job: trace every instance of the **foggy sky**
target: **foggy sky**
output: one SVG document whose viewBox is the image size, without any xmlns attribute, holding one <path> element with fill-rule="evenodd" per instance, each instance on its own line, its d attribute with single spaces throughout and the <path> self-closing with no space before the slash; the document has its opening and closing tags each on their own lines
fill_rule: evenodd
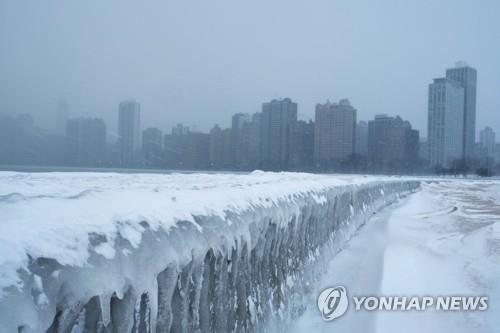
<svg viewBox="0 0 500 333">
<path fill-rule="evenodd" d="M 53 128 L 55 108 L 60 99 L 68 100 L 72 116 L 96 116 L 104 118 L 110 132 L 116 131 L 118 102 L 135 97 L 142 106 L 142 127 L 155 126 L 165 131 L 179 121 L 206 132 L 215 123 L 228 127 L 232 113 L 261 111 L 261 103 L 277 97 L 290 97 L 299 104 L 299 119 L 313 118 L 315 103 L 347 97 L 358 110 L 358 119 L 367 120 L 379 113 L 399 114 L 426 136 L 427 108 L 427 87 L 433 78 L 444 76 L 445 70 L 459 60 L 466 61 L 478 70 L 477 129 L 489 124 L 500 134 L 500 0 L 463 1 L 457 0 L 421 1 L 253 0 L 103 1 L 1 0 L 0 5 L 0 112 L 13 114 L 27 112 L 43 127 Z"/>
</svg>

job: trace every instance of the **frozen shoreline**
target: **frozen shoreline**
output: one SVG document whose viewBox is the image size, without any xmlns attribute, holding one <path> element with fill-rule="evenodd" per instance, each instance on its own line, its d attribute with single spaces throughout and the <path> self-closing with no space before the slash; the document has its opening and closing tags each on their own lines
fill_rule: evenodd
<svg viewBox="0 0 500 333">
<path fill-rule="evenodd" d="M 309 262 L 311 267 L 318 258 L 320 248 L 331 241 L 340 243 L 348 238 L 369 215 L 417 187 L 418 182 L 395 177 L 336 176 L 289 173 L 270 173 L 256 172 L 249 175 L 177 174 L 168 175 L 63 173 L 38 174 L 0 173 L 1 195 L 0 206 L 1 282 L 4 287 L 18 281 L 19 294 L 14 287 L 3 288 L 3 298 L 0 304 L 0 323 L 11 329 L 22 324 L 35 325 L 35 331 L 48 326 L 55 316 L 55 327 L 99 326 L 122 325 L 125 330 L 147 324 L 165 330 L 172 325 L 189 325 L 206 328 L 210 325 L 227 325 L 255 330 L 265 327 L 265 319 L 271 316 L 282 316 L 294 306 L 300 306 L 302 297 L 301 286 L 307 279 L 301 272 Z M 218 316 L 204 310 L 209 303 L 211 310 L 220 307 Z M 212 284 L 222 289 L 213 294 Z M 235 298 L 238 303 L 227 302 Z"/>
<path fill-rule="evenodd" d="M 494 332 L 500 325 L 500 320 L 497 315 L 500 310 L 500 181 L 474 181 L 454 180 L 422 184 L 422 190 L 405 199 L 395 207 L 390 207 L 367 222 L 351 240 L 346 248 L 330 261 L 328 270 L 313 294 L 305 314 L 297 321 L 295 332 L 329 332 L 333 331 L 394 332 Z M 323 322 L 316 307 L 314 298 L 320 289 L 334 285 L 344 285 L 354 295 L 488 295 L 490 300 L 490 309 L 485 312 L 452 313 L 434 312 L 354 312 L 353 307 L 341 318 L 329 323 Z M 370 251 L 366 251 L 366 245 L 370 243 Z"/>
</svg>

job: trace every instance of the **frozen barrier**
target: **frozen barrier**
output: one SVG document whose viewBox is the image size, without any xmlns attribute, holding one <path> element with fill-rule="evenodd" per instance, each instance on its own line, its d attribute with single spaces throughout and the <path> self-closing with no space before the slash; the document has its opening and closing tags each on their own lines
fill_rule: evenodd
<svg viewBox="0 0 500 333">
<path fill-rule="evenodd" d="M 46 257 L 29 257 L 27 267 L 18 271 L 20 281 L 17 286 L 6 287 L 0 300 L 0 332 L 169 332 L 275 332 L 284 329 L 282 322 L 289 322 L 303 311 L 304 299 L 318 271 L 323 268 L 322 259 L 329 253 L 335 253 L 371 215 L 399 198 L 418 189 L 419 181 L 386 179 L 350 185 L 326 186 L 320 190 L 293 193 L 261 205 L 253 204 L 245 210 L 226 210 L 224 216 L 212 215 L 193 215 L 194 221 L 180 220 L 171 229 L 160 228 L 145 220 L 135 225 L 135 230 L 123 229 L 113 241 L 112 255 L 106 235 L 89 232 L 89 255 L 84 265 L 61 264 L 57 259 Z M 141 237 L 136 237 L 133 231 L 138 231 Z"/>
</svg>

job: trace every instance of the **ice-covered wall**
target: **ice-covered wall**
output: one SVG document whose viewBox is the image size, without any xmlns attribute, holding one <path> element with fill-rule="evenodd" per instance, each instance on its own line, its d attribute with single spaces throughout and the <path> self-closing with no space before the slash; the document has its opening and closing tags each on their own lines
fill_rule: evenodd
<svg viewBox="0 0 500 333">
<path fill-rule="evenodd" d="M 11 218 L 13 231 L 0 221 L 0 231 L 5 231 L 0 240 L 7 242 L 9 233 L 18 235 L 19 239 L 11 239 L 9 244 L 18 246 L 13 250 L 0 247 L 0 255 L 12 254 L 14 259 L 0 258 L 0 332 L 188 332 L 276 332 L 303 310 L 303 300 L 322 265 L 322 258 L 338 250 L 367 218 L 384 206 L 420 187 L 417 181 L 393 178 L 324 176 L 300 174 L 255 173 L 247 176 L 193 175 L 134 176 L 111 175 L 95 179 L 91 176 L 78 174 L 45 188 L 43 180 L 34 175 L 6 174 L 0 181 L 12 192 L 1 195 L 0 218 Z M 28 228 L 34 217 L 45 227 L 32 225 L 31 236 L 20 236 L 19 228 Z M 32 215 L 49 207 L 69 210 L 58 214 L 58 219 L 50 218 L 56 211 L 47 211 L 45 216 Z M 87 191 L 94 191 L 104 207 L 90 205 Z M 110 198 L 124 199 L 123 206 L 115 207 Z M 130 207 L 144 210 L 136 214 L 126 209 Z M 24 252 L 27 259 L 16 262 Z M 71 225 L 71 213 L 77 226 Z M 102 196 L 112 188 L 114 193 Z M 38 187 L 24 186 L 30 182 Z M 167 215 L 172 221 L 165 225 Z M 16 267 L 14 281 L 12 267 Z"/>
</svg>

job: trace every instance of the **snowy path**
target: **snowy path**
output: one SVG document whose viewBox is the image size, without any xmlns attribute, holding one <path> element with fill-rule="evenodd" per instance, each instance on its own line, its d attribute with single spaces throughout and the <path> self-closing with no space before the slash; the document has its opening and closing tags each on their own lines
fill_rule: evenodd
<svg viewBox="0 0 500 333">
<path fill-rule="evenodd" d="M 500 182 L 460 181 L 424 184 L 421 191 L 374 216 L 351 240 L 346 248 L 331 260 L 328 270 L 318 287 L 312 294 L 306 313 L 295 323 L 293 332 L 397 332 L 403 331 L 408 332 L 498 332 L 500 322 Z M 316 297 L 321 289 L 342 284 L 347 288 L 350 295 L 409 295 L 429 296 L 448 295 L 487 295 L 490 299 L 488 312 L 438 312 L 434 311 L 418 312 L 355 312 L 352 305 L 344 316 L 331 322 L 323 322 L 316 307 Z"/>
</svg>

